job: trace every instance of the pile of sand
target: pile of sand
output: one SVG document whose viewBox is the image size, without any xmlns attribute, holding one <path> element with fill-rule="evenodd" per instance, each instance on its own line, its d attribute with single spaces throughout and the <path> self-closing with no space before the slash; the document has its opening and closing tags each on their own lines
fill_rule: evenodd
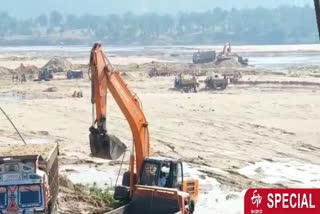
<svg viewBox="0 0 320 214">
<path fill-rule="evenodd" d="M 55 68 L 59 71 L 67 70 L 72 69 L 72 63 L 66 59 L 62 58 L 59 58 L 57 57 L 52 59 L 44 65 L 43 68 Z"/>
<path fill-rule="evenodd" d="M 19 145 L 1 146 L 0 149 L 0 155 L 3 157 L 13 157 L 20 156 L 37 155 L 41 155 L 43 159 L 45 159 L 46 160 L 54 149 L 56 148 L 56 144 L 29 144 L 25 145 Z"/>
<path fill-rule="evenodd" d="M 41 70 L 36 66 L 32 65 L 28 65 L 26 66 L 22 64 L 24 63 L 21 63 L 20 66 L 15 69 L 15 72 L 20 73 L 22 72 L 26 74 L 36 74 Z"/>
<path fill-rule="evenodd" d="M 231 59 L 224 60 L 216 63 L 216 66 L 219 68 L 240 68 L 241 66 L 241 64 L 235 59 L 231 58 Z"/>
</svg>

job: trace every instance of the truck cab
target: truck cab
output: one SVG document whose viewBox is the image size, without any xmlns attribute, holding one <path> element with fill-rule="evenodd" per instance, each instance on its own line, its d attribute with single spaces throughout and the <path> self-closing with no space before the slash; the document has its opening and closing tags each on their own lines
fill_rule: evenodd
<svg viewBox="0 0 320 214">
<path fill-rule="evenodd" d="M 0 213 L 6 214 L 7 213 L 23 213 L 27 214 L 36 213 L 45 213 L 46 207 L 45 200 L 46 202 L 46 195 L 48 191 L 47 186 L 47 179 L 44 172 L 37 169 L 36 164 L 36 160 L 23 160 L 7 158 L 0 161 L 0 167 Z"/>
<path fill-rule="evenodd" d="M 37 213 L 46 214 L 52 214 L 56 212 L 55 205 L 58 193 L 58 148 L 56 144 L 50 144 L 46 145 L 32 145 L 18 146 L 0 147 L 0 214 L 33 214 Z"/>
</svg>

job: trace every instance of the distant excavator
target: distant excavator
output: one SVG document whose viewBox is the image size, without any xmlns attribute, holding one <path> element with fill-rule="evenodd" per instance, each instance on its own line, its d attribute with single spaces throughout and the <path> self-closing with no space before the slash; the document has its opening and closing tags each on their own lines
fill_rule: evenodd
<svg viewBox="0 0 320 214">
<path fill-rule="evenodd" d="M 107 133 L 107 110 L 106 106 L 107 98 L 107 90 L 109 90 L 128 122 L 132 132 L 133 138 L 133 144 L 131 149 L 130 162 L 130 171 L 123 174 L 122 185 L 115 188 L 115 198 L 119 200 L 128 202 L 126 205 L 109 213 L 126 214 L 172 214 L 176 213 L 187 214 L 193 214 L 198 196 L 198 180 L 193 178 L 186 178 L 184 175 L 183 165 L 181 161 L 176 159 L 161 157 L 150 157 L 150 147 L 148 123 L 142 110 L 141 104 L 136 94 L 132 93 L 122 78 L 119 72 L 115 70 L 102 50 L 101 44 L 95 43 L 91 51 L 90 62 L 92 94 L 91 101 L 93 105 L 93 124 L 90 128 L 90 146 L 92 155 L 96 157 L 114 160 L 120 157 L 127 149 L 126 145 L 116 137 Z"/>
<path fill-rule="evenodd" d="M 218 64 L 222 62 L 222 61 L 235 59 L 236 60 L 242 65 L 248 65 L 248 59 L 242 57 L 235 53 L 232 53 L 231 48 L 231 44 L 232 43 L 228 42 L 224 45 L 223 51 L 219 53 L 217 57 L 216 64 Z"/>
</svg>

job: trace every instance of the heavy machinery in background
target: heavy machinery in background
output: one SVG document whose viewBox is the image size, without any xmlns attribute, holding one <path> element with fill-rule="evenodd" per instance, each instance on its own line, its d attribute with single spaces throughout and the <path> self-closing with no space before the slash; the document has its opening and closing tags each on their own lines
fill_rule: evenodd
<svg viewBox="0 0 320 214">
<path fill-rule="evenodd" d="M 196 64 L 200 64 L 214 62 L 216 59 L 216 52 L 214 51 L 200 51 L 199 49 L 199 51 L 193 54 L 193 63 Z"/>
<path fill-rule="evenodd" d="M 38 79 L 35 81 L 42 81 L 40 80 L 49 81 L 52 79 L 53 79 L 54 69 L 50 68 L 43 68 L 43 69 L 39 71 L 38 75 Z"/>
<path fill-rule="evenodd" d="M 240 71 L 234 71 L 232 72 L 224 72 L 222 75 L 224 79 L 229 79 L 229 83 L 235 83 L 239 81 L 242 77 L 242 75 Z"/>
<path fill-rule="evenodd" d="M 58 195 L 59 187 L 58 179 L 59 175 L 58 162 L 58 144 L 29 144 L 31 145 L 15 146 L 1 146 L 0 151 L 0 213 L 5 214 L 17 213 L 18 214 L 32 214 L 36 213 L 43 214 L 57 214 L 57 209 L 56 204 Z"/>
<path fill-rule="evenodd" d="M 67 72 L 67 79 L 82 79 L 83 77 L 83 71 L 79 70 L 70 70 L 68 71 Z"/>
<path fill-rule="evenodd" d="M 174 84 L 174 88 L 179 89 L 177 90 L 182 90 L 182 92 L 186 92 L 186 93 L 190 92 L 194 92 L 197 93 L 200 85 L 196 77 L 195 76 L 191 76 L 187 77 L 181 73 L 175 77 Z"/>
<path fill-rule="evenodd" d="M 218 64 L 222 62 L 222 61 L 229 60 L 234 60 L 238 61 L 241 65 L 248 65 L 248 59 L 242 57 L 235 53 L 232 53 L 231 48 L 231 44 L 232 43 L 228 42 L 224 45 L 223 51 L 219 53 L 217 57 L 216 64 Z"/>
<path fill-rule="evenodd" d="M 204 82 L 205 84 L 205 88 L 208 89 L 218 90 L 218 89 L 222 90 L 226 89 L 229 83 L 229 79 L 224 77 L 222 77 L 218 75 L 213 75 L 215 76 L 210 76 L 206 78 Z"/>
<path fill-rule="evenodd" d="M 193 213 L 198 194 L 198 180 L 193 178 L 188 178 L 184 177 L 183 165 L 181 161 L 162 157 L 150 157 L 150 147 L 148 123 L 142 110 L 141 104 L 136 94 L 132 93 L 122 78 L 119 72 L 115 70 L 102 50 L 101 44 L 95 43 L 91 52 L 90 61 L 92 92 L 92 96 L 91 101 L 93 105 L 93 124 L 90 128 L 90 136 L 89 134 L 91 152 L 93 156 L 112 160 L 120 157 L 128 148 L 116 137 L 107 133 L 107 122 L 106 101 L 107 90 L 109 90 L 128 122 L 133 136 L 133 141 L 130 158 L 130 171 L 123 174 L 122 185 L 115 188 L 115 198 L 124 201 L 128 201 L 127 205 L 109 213 L 126 214 L 171 214 L 176 213 L 189 214 Z"/>
<path fill-rule="evenodd" d="M 231 51 L 231 43 L 229 42 L 227 42 L 224 46 L 223 50 L 217 56 L 216 51 L 202 51 L 198 50 L 198 52 L 194 53 L 192 59 L 194 64 L 200 64 L 214 62 L 215 64 L 219 64 L 223 61 L 228 60 L 234 60 L 241 64 L 242 65 L 248 65 L 248 59 L 238 55 L 239 54 L 233 53 Z"/>
</svg>

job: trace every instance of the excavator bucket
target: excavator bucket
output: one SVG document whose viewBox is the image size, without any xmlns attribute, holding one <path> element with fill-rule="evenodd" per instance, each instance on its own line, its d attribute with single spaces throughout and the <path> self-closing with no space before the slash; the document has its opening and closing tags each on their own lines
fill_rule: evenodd
<svg viewBox="0 0 320 214">
<path fill-rule="evenodd" d="M 92 156 L 105 159 L 111 160 L 115 160 L 119 158 L 126 150 L 127 149 L 126 144 L 122 143 L 120 139 L 113 135 L 104 134 L 100 134 L 96 131 L 94 130 L 90 130 L 90 133 L 91 132 L 89 136 L 90 142 L 90 147 Z"/>
</svg>

